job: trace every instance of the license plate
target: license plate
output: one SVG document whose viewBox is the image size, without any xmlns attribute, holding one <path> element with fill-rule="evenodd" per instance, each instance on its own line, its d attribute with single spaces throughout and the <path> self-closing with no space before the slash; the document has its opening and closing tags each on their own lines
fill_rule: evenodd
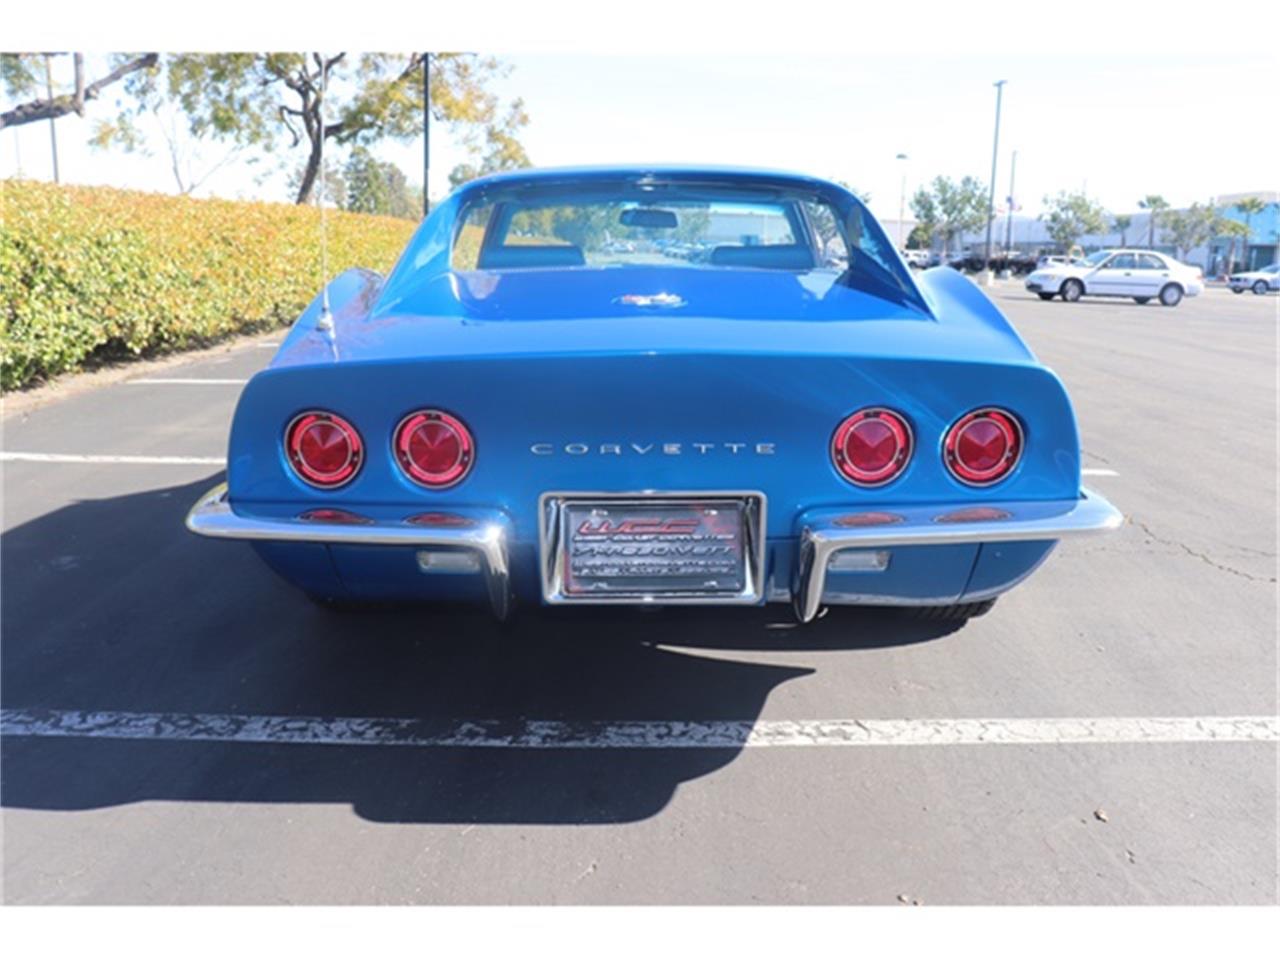
<svg viewBox="0 0 1280 960">
<path fill-rule="evenodd" d="M 743 501 L 728 499 L 690 502 L 652 502 L 636 501 L 564 502 L 562 514 L 563 592 L 566 597 L 582 598 L 620 596 L 737 596 L 747 588 L 748 539 Z"/>
</svg>

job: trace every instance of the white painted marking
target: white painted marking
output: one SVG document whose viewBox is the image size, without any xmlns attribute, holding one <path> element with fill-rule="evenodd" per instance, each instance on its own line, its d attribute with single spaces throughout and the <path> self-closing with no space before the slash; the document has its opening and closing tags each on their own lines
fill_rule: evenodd
<svg viewBox="0 0 1280 960">
<path fill-rule="evenodd" d="M 1117 471 L 1105 468 L 1083 468 L 1081 471 L 1082 475 L 1089 476 L 1098 476 L 1111 477 L 1118 476 Z"/>
<path fill-rule="evenodd" d="M 185 385 L 196 386 L 219 385 L 242 385 L 248 382 L 246 378 L 139 378 L 126 381 L 129 385 Z"/>
<path fill-rule="evenodd" d="M 27 452 L 0 451 L 0 461 L 11 461 L 53 463 L 177 465 L 201 464 L 225 466 L 225 458 L 219 457 L 104 455 L 56 454 Z"/>
<path fill-rule="evenodd" d="M 675 721 L 432 720 L 400 718 L 346 718 L 6 709 L 0 712 L 0 735 L 14 737 L 58 737 L 308 745 L 548 749 L 716 749 L 750 747 L 842 747 L 1242 742 L 1273 743 L 1280 741 L 1280 716 L 1137 717 L 1118 718 Z"/>
<path fill-rule="evenodd" d="M 280 347 L 280 342 L 264 341 L 254 345 L 260 348 L 273 349 Z"/>
</svg>

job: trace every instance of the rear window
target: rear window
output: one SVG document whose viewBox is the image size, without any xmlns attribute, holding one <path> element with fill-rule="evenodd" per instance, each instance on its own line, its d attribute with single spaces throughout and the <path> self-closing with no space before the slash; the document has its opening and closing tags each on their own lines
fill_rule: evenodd
<svg viewBox="0 0 1280 960">
<path fill-rule="evenodd" d="M 759 190 L 702 183 L 665 182 L 652 187 L 635 180 L 616 183 L 552 184 L 492 191 L 477 198 L 462 211 L 451 254 L 451 267 L 454 271 L 601 268 L 755 269 L 799 272 L 821 270 L 843 273 L 855 269 L 880 275 L 877 280 L 904 287 L 900 267 L 879 227 L 856 204 L 842 215 L 825 197 L 773 188 Z"/>
</svg>

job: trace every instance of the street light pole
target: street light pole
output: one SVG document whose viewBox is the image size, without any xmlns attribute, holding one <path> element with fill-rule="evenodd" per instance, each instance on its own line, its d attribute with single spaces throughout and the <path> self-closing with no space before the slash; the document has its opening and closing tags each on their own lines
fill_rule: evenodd
<svg viewBox="0 0 1280 960">
<path fill-rule="evenodd" d="M 900 206 L 898 224 L 898 247 L 899 251 L 905 249 L 903 237 L 903 231 L 905 212 L 905 189 L 906 171 L 904 162 L 902 170 L 900 196 Z M 905 153 L 898 153 L 895 160 L 906 161 L 909 159 Z"/>
<path fill-rule="evenodd" d="M 55 120 L 51 114 L 49 121 L 52 155 L 53 179 L 56 184 L 60 182 Z M 51 67 L 51 54 L 44 53 L 46 80 L 46 88 L 48 101 L 52 104 L 53 98 Z"/>
<path fill-rule="evenodd" d="M 1014 197 L 1017 151 L 1012 151 L 1009 194 L 1007 199 L 1008 209 L 1004 250 L 1007 264 L 1012 244 L 1012 218 L 1014 210 Z"/>
<path fill-rule="evenodd" d="M 993 143 L 992 169 L 990 183 L 988 212 L 984 259 L 984 270 L 983 277 L 985 286 L 992 282 L 992 274 L 990 266 L 991 256 L 992 231 L 994 215 L 994 207 L 995 183 L 997 170 L 999 133 L 1002 95 L 1002 87 L 1008 81 L 1002 80 L 994 83 L 997 90 L 996 115 Z"/>
<path fill-rule="evenodd" d="M 430 213 L 429 188 L 429 138 L 431 109 L 430 108 L 430 52 L 423 54 L 423 72 L 422 76 L 423 96 L 423 136 L 424 142 L 423 165 L 423 214 L 424 218 Z"/>
</svg>

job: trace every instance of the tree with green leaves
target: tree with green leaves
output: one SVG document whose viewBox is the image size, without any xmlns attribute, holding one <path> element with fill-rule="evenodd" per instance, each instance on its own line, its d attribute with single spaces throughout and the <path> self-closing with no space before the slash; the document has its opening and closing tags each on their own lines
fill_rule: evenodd
<svg viewBox="0 0 1280 960">
<path fill-rule="evenodd" d="M 370 146 L 385 138 L 408 140 L 421 134 L 423 110 L 422 81 L 423 54 L 259 53 L 169 54 L 154 69 L 133 74 L 125 87 L 131 99 L 115 122 L 114 141 L 128 147 L 133 120 L 162 96 L 179 102 L 193 135 L 271 153 L 297 150 L 303 173 L 297 184 L 296 203 L 308 203 L 319 174 L 324 145 L 330 141 L 343 146 Z M 489 86 L 507 70 L 498 60 L 459 53 L 431 53 L 429 79 L 432 118 L 453 128 L 480 168 L 499 169 L 529 165 L 517 135 L 529 119 L 519 99 L 504 107 Z"/>
<path fill-rule="evenodd" d="M 913 240 L 925 249 L 929 248 L 938 232 L 940 217 L 934 197 L 928 190 L 922 187 L 917 190 L 910 200 L 910 207 L 916 222 L 908 239 L 907 246 L 911 248 Z"/>
<path fill-rule="evenodd" d="M 420 217 L 422 208 L 421 191 L 411 188 L 403 171 L 393 163 L 380 161 L 364 146 L 356 146 L 352 150 L 344 169 L 345 209 L 352 211 L 416 219 Z"/>
<path fill-rule="evenodd" d="M 1169 208 L 1168 202 L 1160 195 L 1146 195 L 1138 204 L 1140 209 L 1149 211 L 1149 225 L 1148 248 L 1154 248 L 1155 242 L 1155 231 L 1162 218 L 1163 212 Z"/>
<path fill-rule="evenodd" d="M 1181 261 L 1190 251 L 1208 242 L 1218 231 L 1221 219 L 1212 204 L 1201 204 L 1197 202 L 1184 210 L 1168 211 L 1163 218 L 1164 239 L 1170 242 L 1175 248 L 1175 256 Z"/>
<path fill-rule="evenodd" d="M 1244 225 L 1246 229 L 1243 242 L 1243 260 L 1245 264 L 1245 268 L 1248 269 L 1248 247 L 1251 234 L 1251 224 L 1252 216 L 1264 211 L 1267 205 L 1257 196 L 1247 198 L 1236 203 L 1233 207 L 1245 216 Z"/>
<path fill-rule="evenodd" d="M 954 238 L 964 232 L 976 230 L 986 224 L 987 214 L 987 192 L 981 181 L 968 175 L 957 182 L 947 177 L 937 176 L 928 188 L 920 188 L 912 198 L 910 204 L 918 226 L 926 229 L 931 240 L 936 234 L 943 239 L 943 255 L 947 253 Z"/>
<path fill-rule="evenodd" d="M 1232 273 L 1236 261 L 1236 251 L 1237 243 L 1241 243 L 1243 253 L 1242 260 L 1247 260 L 1247 247 L 1250 229 L 1246 224 L 1239 221 L 1223 217 L 1216 229 L 1216 235 L 1225 238 L 1229 241 L 1228 251 L 1222 273 Z"/>
<path fill-rule="evenodd" d="M 1040 215 L 1046 225 L 1047 232 L 1061 250 L 1068 253 L 1080 238 L 1087 235 L 1103 233 L 1107 228 L 1107 218 L 1104 209 L 1082 192 L 1061 191 L 1054 197 L 1044 197 L 1047 213 Z"/>
<path fill-rule="evenodd" d="M 51 96 L 48 88 L 53 85 L 48 72 L 51 58 L 66 54 L 0 53 L 0 83 L 7 97 L 17 102 L 0 113 L 0 129 L 63 116 L 73 113 L 81 117 L 85 115 L 87 103 L 98 98 L 104 89 L 138 72 L 153 69 L 159 57 L 158 53 L 120 54 L 111 56 L 108 70 L 96 79 L 86 79 L 85 57 L 84 53 L 72 53 L 73 81 L 70 87 L 55 86 Z"/>
<path fill-rule="evenodd" d="M 928 250 L 930 246 L 932 238 L 932 231 L 929 225 L 919 222 L 917 222 L 913 227 L 907 238 L 906 245 L 907 249 L 914 250 Z"/>
<path fill-rule="evenodd" d="M 1127 247 L 1127 231 L 1132 224 L 1133 216 L 1126 214 L 1117 215 L 1112 218 L 1112 228 L 1121 234 L 1121 247 Z"/>
</svg>

